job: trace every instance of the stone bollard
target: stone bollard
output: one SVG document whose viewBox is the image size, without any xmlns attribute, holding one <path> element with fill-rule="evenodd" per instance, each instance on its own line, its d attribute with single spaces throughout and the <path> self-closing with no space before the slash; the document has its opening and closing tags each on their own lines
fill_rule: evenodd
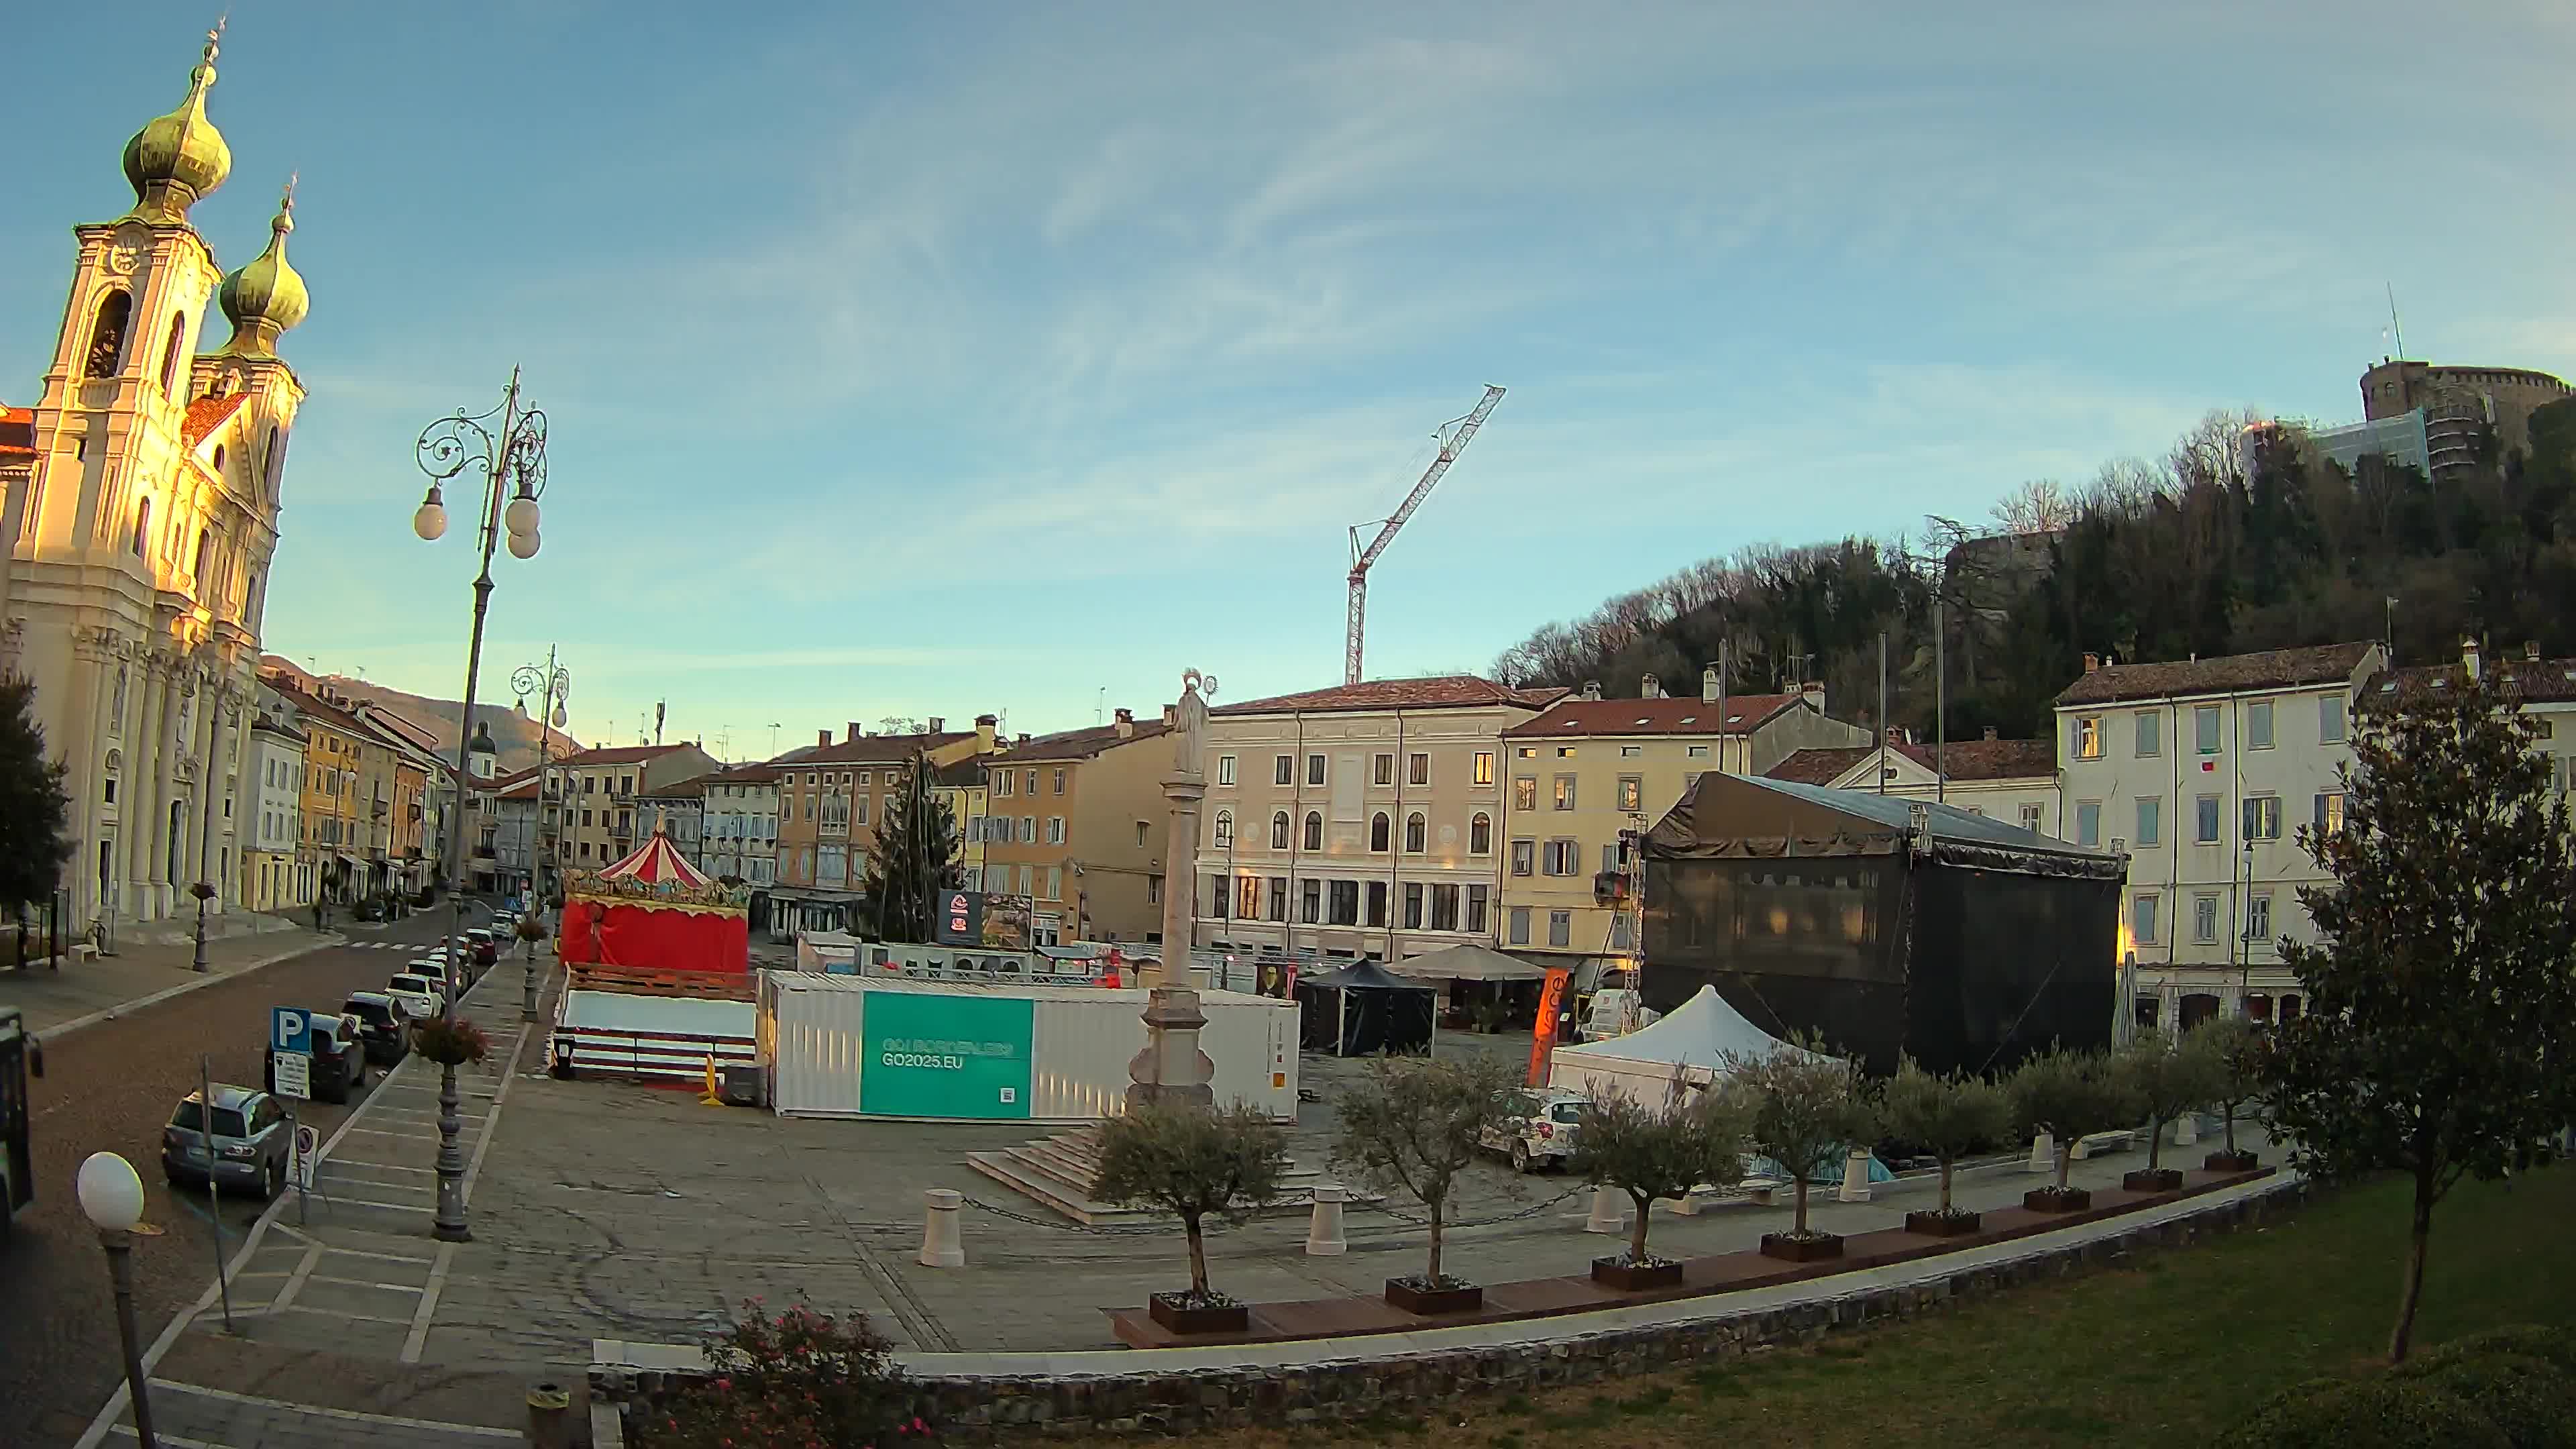
<svg viewBox="0 0 2576 1449">
<path fill-rule="evenodd" d="M 1849 1203 L 1870 1201 L 1871 1197 L 1868 1174 L 1871 1157 L 1867 1149 L 1853 1148 L 1847 1155 L 1843 1180 L 1837 1195 L 1839 1201 Z"/>
<path fill-rule="evenodd" d="M 923 1242 L 917 1260 L 923 1266 L 937 1268 L 963 1267 L 966 1261 L 960 1236 L 959 1215 L 963 1200 L 962 1192 L 945 1189 L 929 1189 L 924 1191 L 925 1223 Z"/>
<path fill-rule="evenodd" d="M 1309 1234 L 1304 1247 L 1308 1256 L 1335 1256 L 1345 1254 L 1348 1248 L 1343 1225 L 1344 1206 L 1348 1193 L 1343 1186 L 1325 1184 L 1313 1187 Z"/>
<path fill-rule="evenodd" d="M 2198 1112 L 2185 1112 L 2175 1119 L 2173 1141 L 2176 1146 L 2187 1147 L 2196 1144 L 2198 1137 Z"/>
<path fill-rule="evenodd" d="M 556 1383 L 544 1382 L 531 1387 L 526 1396 L 528 1419 L 526 1443 L 536 1449 L 570 1449 L 572 1422 L 569 1391 Z"/>
<path fill-rule="evenodd" d="M 2034 1136 L 2026 1170 L 2032 1172 L 2054 1174 L 2056 1165 L 2055 1148 L 2052 1134 L 2043 1129 Z"/>
<path fill-rule="evenodd" d="M 1622 1210 L 1625 1195 L 1612 1188 L 1597 1187 L 1588 1219 L 1584 1227 L 1585 1232 L 1616 1235 L 1624 1231 L 1624 1214 Z"/>
</svg>

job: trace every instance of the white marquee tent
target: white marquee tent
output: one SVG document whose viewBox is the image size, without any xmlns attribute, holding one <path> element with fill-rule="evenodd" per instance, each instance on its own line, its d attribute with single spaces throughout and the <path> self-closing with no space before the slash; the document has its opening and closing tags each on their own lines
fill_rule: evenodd
<svg viewBox="0 0 2576 1449">
<path fill-rule="evenodd" d="M 1661 1103 L 1677 1067 L 1687 1083 L 1705 1084 L 1713 1080 L 1730 1054 L 1757 1058 L 1778 1050 L 1794 1050 L 1762 1030 L 1726 1003 L 1713 987 L 1703 986 L 1696 996 L 1643 1029 L 1615 1038 L 1554 1049 L 1549 1084 L 1598 1097 L 1619 1093 L 1651 1105 Z"/>
</svg>

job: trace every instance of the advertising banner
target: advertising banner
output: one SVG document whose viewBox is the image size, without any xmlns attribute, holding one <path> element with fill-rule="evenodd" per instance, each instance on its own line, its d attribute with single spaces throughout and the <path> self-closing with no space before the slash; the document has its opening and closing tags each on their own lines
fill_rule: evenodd
<svg viewBox="0 0 2576 1449">
<path fill-rule="evenodd" d="M 1571 971 L 1549 967 L 1543 980 L 1526 1080 L 1527 1086 L 1540 1087 L 1548 1084 L 1552 1048 L 1570 1026 L 1571 1017 L 1568 999 Z"/>
<path fill-rule="evenodd" d="M 979 944 L 986 949 L 1016 951 L 1030 950 L 1034 903 L 1030 896 L 987 894 L 982 897 L 982 912 Z"/>
<path fill-rule="evenodd" d="M 1034 1001 L 890 991 L 868 991 L 862 1011 L 863 1051 L 860 1104 L 863 1114 L 1011 1120 L 1030 1117 Z"/>
<path fill-rule="evenodd" d="M 963 890 L 944 890 L 938 893 L 936 906 L 935 937 L 939 945 L 983 945 L 983 893 Z"/>
</svg>

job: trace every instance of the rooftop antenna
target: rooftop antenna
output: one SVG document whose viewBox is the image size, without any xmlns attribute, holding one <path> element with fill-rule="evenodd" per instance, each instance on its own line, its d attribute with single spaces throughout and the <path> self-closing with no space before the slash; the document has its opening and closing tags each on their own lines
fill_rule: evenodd
<svg viewBox="0 0 2576 1449">
<path fill-rule="evenodd" d="M 1099 688 L 1095 706 L 1095 725 L 1105 722 L 1105 686 Z"/>
<path fill-rule="evenodd" d="M 654 711 L 653 742 L 658 747 L 663 741 L 663 734 L 667 705 L 667 700 L 657 700 Z"/>
<path fill-rule="evenodd" d="M 2398 311 L 2393 292 L 2393 283 L 2386 283 L 2388 305 L 2391 316 L 2391 332 L 2396 350 L 2396 359 L 2402 359 L 2406 357 Z"/>
</svg>

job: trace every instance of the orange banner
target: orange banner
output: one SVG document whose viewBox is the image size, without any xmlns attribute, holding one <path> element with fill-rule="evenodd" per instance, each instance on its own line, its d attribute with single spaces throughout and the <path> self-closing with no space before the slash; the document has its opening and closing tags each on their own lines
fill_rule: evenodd
<svg viewBox="0 0 2576 1449">
<path fill-rule="evenodd" d="M 1558 1034 L 1559 1020 L 1570 983 L 1571 973 L 1569 969 L 1551 968 L 1546 971 L 1540 996 L 1526 1083 L 1530 1087 L 1542 1087 L 1548 1084 L 1551 1053 Z"/>
</svg>

